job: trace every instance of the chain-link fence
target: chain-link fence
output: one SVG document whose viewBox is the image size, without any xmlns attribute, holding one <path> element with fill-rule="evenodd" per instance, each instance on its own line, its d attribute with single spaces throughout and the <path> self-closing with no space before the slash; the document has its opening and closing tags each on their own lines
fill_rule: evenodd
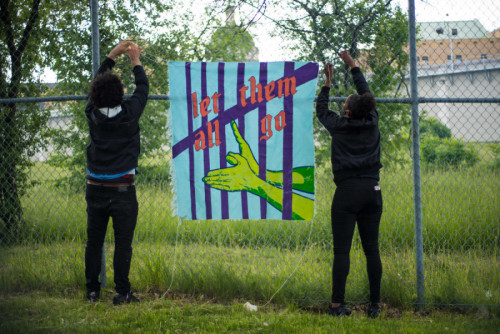
<svg viewBox="0 0 500 334">
<path fill-rule="evenodd" d="M 382 301 L 393 306 L 418 304 L 468 306 L 499 310 L 500 290 L 497 255 L 499 239 L 500 193 L 500 93 L 500 31 L 490 24 L 498 17 L 500 5 L 493 1 L 486 10 L 470 3 L 463 5 L 472 19 L 454 19 L 443 13 L 441 20 L 425 20 L 425 14 L 417 15 L 416 25 L 409 20 L 404 2 L 374 0 L 206 1 L 101 1 L 98 8 L 99 24 L 94 25 L 92 45 L 91 2 L 22 0 L 1 2 L 0 163 L 0 277 L 2 293 L 23 292 L 31 289 L 56 290 L 84 287 L 83 253 L 86 239 L 85 154 L 89 134 L 84 114 L 86 94 L 92 75 L 92 53 L 97 64 L 119 40 L 130 38 L 143 48 L 142 62 L 150 80 L 151 96 L 141 120 L 142 147 L 136 184 L 140 210 L 135 236 L 131 280 L 135 291 L 160 295 L 183 293 L 226 299 L 243 298 L 261 303 L 289 301 L 304 305 L 319 305 L 331 299 L 332 238 L 330 223 L 330 206 L 335 187 L 331 175 L 329 136 L 315 119 L 316 163 L 315 218 L 311 221 L 180 221 L 174 214 L 170 168 L 172 161 L 167 125 L 169 98 L 168 61 L 226 61 L 230 62 L 300 60 L 335 63 L 334 86 L 331 108 L 336 110 L 354 88 L 347 71 L 336 56 L 340 50 L 349 49 L 362 68 L 377 99 L 382 139 L 382 162 L 381 183 L 384 201 L 380 240 L 383 266 Z M 359 304 L 368 300 L 368 282 L 360 239 L 354 236 L 346 301 Z M 134 86 L 129 59 L 122 56 L 115 67 L 130 94 Z M 108 280 L 112 278 L 113 235 L 108 231 L 105 248 Z M 434 11 L 437 1 L 417 1 L 417 12 Z M 412 127 L 412 104 L 418 107 L 419 131 Z M 417 29 L 416 54 L 411 53 L 411 26 Z M 410 75 L 411 54 L 416 63 L 414 76 Z M 423 259 L 419 254 L 419 240 L 423 242 Z"/>
</svg>

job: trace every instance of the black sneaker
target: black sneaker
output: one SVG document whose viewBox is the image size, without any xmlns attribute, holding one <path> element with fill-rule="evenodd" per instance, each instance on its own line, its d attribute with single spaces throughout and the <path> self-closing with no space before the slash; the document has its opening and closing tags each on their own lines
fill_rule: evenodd
<svg viewBox="0 0 500 334">
<path fill-rule="evenodd" d="M 367 316 L 371 318 L 376 318 L 379 316 L 380 312 L 380 308 L 378 304 L 370 304 L 366 312 Z"/>
<path fill-rule="evenodd" d="M 87 292 L 86 296 L 88 300 L 92 303 L 99 301 L 100 295 L 100 291 L 87 291 Z"/>
<path fill-rule="evenodd" d="M 119 305 L 125 303 L 138 303 L 139 301 L 140 300 L 131 293 L 133 292 L 128 292 L 130 293 L 124 294 L 116 293 L 114 297 L 113 298 L 113 304 L 115 305 Z"/>
<path fill-rule="evenodd" d="M 329 309 L 329 315 L 336 317 L 347 316 L 349 316 L 352 312 L 353 311 L 344 304 L 341 304 L 340 306 L 333 308 L 330 304 Z"/>
</svg>

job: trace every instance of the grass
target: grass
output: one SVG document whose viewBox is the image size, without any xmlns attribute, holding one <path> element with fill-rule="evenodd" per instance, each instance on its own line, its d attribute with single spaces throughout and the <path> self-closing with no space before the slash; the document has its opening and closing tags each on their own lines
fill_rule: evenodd
<svg viewBox="0 0 500 334">
<path fill-rule="evenodd" d="M 325 306 L 330 297 L 331 289 L 331 252 L 315 246 L 293 251 L 288 249 L 268 248 L 253 249 L 236 247 L 223 247 L 206 244 L 179 244 L 175 246 L 157 242 L 135 242 L 133 260 L 130 277 L 134 290 L 147 294 L 163 294 L 167 291 L 177 293 L 201 296 L 223 302 L 241 298 L 262 304 L 269 302 L 282 305 L 294 304 L 302 307 Z M 484 308 L 497 314 L 500 301 L 500 287 L 498 273 L 498 260 L 493 256 L 486 256 L 479 251 L 448 254 L 442 253 L 425 257 L 426 281 L 426 302 L 430 305 L 452 306 L 457 309 L 468 310 Z M 84 243 L 67 242 L 58 244 L 10 248 L 0 252 L 0 295 L 38 291 L 53 293 L 64 291 L 84 291 Z M 384 269 L 381 291 L 383 302 L 393 307 L 412 308 L 416 298 L 416 288 L 414 258 L 413 251 L 402 251 L 382 254 Z M 369 298 L 364 256 L 361 249 L 354 248 L 351 255 L 351 272 L 347 283 L 346 300 L 352 303 L 362 303 Z M 107 261 L 107 277 L 109 286 L 114 287 L 112 261 Z M 114 249 L 108 244 L 107 252 L 109 260 Z"/>
<path fill-rule="evenodd" d="M 347 318 L 332 318 L 324 314 L 290 307 L 280 308 L 273 306 L 261 307 L 255 312 L 250 312 L 243 307 L 243 301 L 234 300 L 229 303 L 221 304 L 197 298 L 187 298 L 161 299 L 145 297 L 140 304 L 115 306 L 111 305 L 111 294 L 104 295 L 104 300 L 93 305 L 83 300 L 83 296 L 71 295 L 63 296 L 36 292 L 23 295 L 0 296 L 0 333 L 130 333 L 134 332 L 151 333 L 318 333 L 495 333 L 500 325 L 499 319 L 479 313 L 465 315 L 436 311 L 421 313 L 384 308 L 379 319 L 367 319 L 361 310 L 355 310 L 354 314 Z"/>
<path fill-rule="evenodd" d="M 328 165 L 317 167 L 316 215 L 313 221 L 179 221 L 174 215 L 170 202 L 172 194 L 167 184 L 157 186 L 143 183 L 138 175 L 139 219 L 134 240 L 134 256 L 131 277 L 134 288 L 141 293 L 162 293 L 167 290 L 198 296 L 202 295 L 225 302 L 239 297 L 262 303 L 269 301 L 282 305 L 296 304 L 302 307 L 325 304 L 330 297 L 331 283 L 332 242 L 330 224 L 330 204 L 334 188 Z M 426 304 L 469 310 L 485 309 L 497 313 L 500 299 L 497 251 L 499 242 L 500 180 L 497 170 L 481 164 L 478 168 L 422 171 L 422 196 Z M 25 225 L 18 242 L 0 250 L 0 293 L 6 295 L 31 291 L 56 292 L 62 290 L 83 291 L 83 253 L 85 244 L 86 218 L 84 193 L 67 191 L 54 186 L 54 180 L 65 171 L 37 162 L 33 177 L 40 182 L 23 198 Z M 407 168 L 383 170 L 381 183 L 384 199 L 384 212 L 381 224 L 380 239 L 384 269 L 382 291 L 383 301 L 392 307 L 408 308 L 414 305 L 416 297 L 414 238 L 413 188 L 411 170 Z M 353 240 L 352 264 L 347 289 L 346 300 L 357 303 L 368 300 L 368 291 L 364 257 L 357 234 Z M 113 234 L 107 234 L 108 282 L 113 286 L 111 262 Z"/>
<path fill-rule="evenodd" d="M 182 233 L 177 233 L 177 223 L 170 200 L 173 195 L 169 187 L 143 184 L 138 176 L 138 196 L 140 204 L 140 214 L 135 236 L 136 240 L 175 242 L 176 237 L 183 243 L 204 242 L 220 246 L 265 247 L 295 248 L 311 243 L 330 249 L 332 245 L 330 225 L 330 205 L 334 186 L 327 166 L 317 170 L 316 213 L 313 223 L 298 221 L 182 221 Z M 484 166 L 480 168 L 440 171 L 422 171 L 422 197 L 423 233 L 426 251 L 453 251 L 479 248 L 490 252 L 495 251 L 499 241 L 500 231 L 499 217 L 500 209 L 500 178 L 497 171 Z M 41 181 L 23 200 L 26 225 L 22 239 L 30 243 L 40 242 L 44 243 L 64 240 L 79 241 L 86 239 L 86 218 L 84 192 L 71 193 L 52 186 L 50 180 Z M 389 250 L 412 247 L 414 242 L 414 213 L 412 176 L 410 169 L 383 170 L 381 183 L 384 199 L 384 212 L 381 224 L 381 246 Z M 41 174 L 55 176 L 59 171 L 45 165 L 37 167 Z"/>
</svg>

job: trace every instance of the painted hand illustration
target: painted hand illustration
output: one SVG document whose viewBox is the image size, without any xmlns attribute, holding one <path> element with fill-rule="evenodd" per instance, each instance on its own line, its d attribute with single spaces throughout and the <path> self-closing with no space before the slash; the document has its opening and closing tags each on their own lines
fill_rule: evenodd
<svg viewBox="0 0 500 334">
<path fill-rule="evenodd" d="M 214 170 L 210 171 L 203 179 L 203 181 L 212 187 L 217 189 L 229 191 L 241 191 L 243 190 L 252 191 L 261 181 L 252 170 L 249 163 L 242 155 L 229 152 L 225 160 L 235 167 L 232 167 Z"/>
<path fill-rule="evenodd" d="M 283 189 L 278 187 L 283 185 L 283 171 L 266 171 L 266 180 L 259 178 L 259 166 L 248 144 L 241 135 L 235 122 L 231 120 L 231 125 L 235 138 L 239 145 L 240 153 L 228 153 L 225 160 L 234 166 L 210 171 L 203 179 L 206 184 L 213 188 L 228 191 L 248 191 L 267 200 L 273 206 L 282 212 L 283 205 Z M 314 191 L 314 167 L 301 167 L 293 170 L 292 177 L 292 188 L 303 191 L 313 193 Z M 292 195 L 292 218 L 307 220 L 312 219 L 314 212 L 314 201 L 308 198 L 294 193 Z"/>
</svg>

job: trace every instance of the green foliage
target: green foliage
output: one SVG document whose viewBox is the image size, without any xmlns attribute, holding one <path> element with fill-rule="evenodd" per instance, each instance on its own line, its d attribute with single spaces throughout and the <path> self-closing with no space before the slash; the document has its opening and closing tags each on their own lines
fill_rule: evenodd
<svg viewBox="0 0 500 334">
<path fill-rule="evenodd" d="M 420 128 L 420 133 L 421 135 L 425 134 L 443 139 L 446 138 L 451 138 L 452 136 L 451 130 L 442 123 L 436 118 L 432 117 L 422 117 L 419 122 Z"/>
<path fill-rule="evenodd" d="M 464 141 L 453 137 L 450 129 L 436 118 L 429 116 L 424 112 L 419 121 L 421 140 L 420 144 L 421 150 L 421 157 L 427 168 L 456 168 L 461 166 L 466 167 L 474 166 L 479 160 L 479 155 L 473 145 L 469 145 Z"/>
<path fill-rule="evenodd" d="M 408 128 L 411 122 L 410 113 L 410 107 L 404 104 L 384 103 L 386 104 L 378 103 L 377 108 L 380 117 L 379 126 L 381 137 L 381 162 L 384 167 L 388 167 L 405 164 L 408 161 L 401 156 L 404 149 L 409 144 L 408 133 L 404 129 Z"/>
<path fill-rule="evenodd" d="M 488 145 L 489 149 L 490 148 L 493 155 L 493 159 L 490 163 L 489 165 L 494 169 L 499 169 L 500 167 L 500 143 L 493 143 Z"/>
<path fill-rule="evenodd" d="M 408 22 L 404 13 L 399 9 L 391 9 L 391 14 L 385 13 L 383 9 L 376 6 L 375 10 L 377 15 L 372 25 L 368 25 L 367 32 L 374 36 L 369 48 L 361 52 L 361 56 L 366 54 L 369 76 L 369 82 L 370 88 L 375 97 L 399 97 L 405 94 L 402 88 L 409 61 L 408 54 L 404 51 L 408 38 Z M 384 104 L 378 103 L 377 107 L 380 117 L 379 125 L 381 134 L 381 141 L 382 163 L 386 166 L 403 162 L 398 154 L 407 142 L 406 132 L 402 130 L 411 124 L 410 107 L 404 104 Z"/>
<path fill-rule="evenodd" d="M 217 29 L 212 36 L 210 42 L 206 45 L 205 58 L 208 61 L 242 62 L 251 60 L 252 58 L 256 57 L 256 48 L 253 39 L 251 35 L 242 24 L 238 25 L 231 23 Z"/>
<path fill-rule="evenodd" d="M 22 0 L 18 1 L 2 1 L 0 28 L 0 98 L 14 98 L 23 96 L 34 97 L 49 93 L 53 95 L 86 95 L 92 75 L 91 31 L 90 26 L 90 10 L 88 1 L 41 1 Z M 64 104 L 46 104 L 41 109 L 37 105 L 19 106 L 14 104 L 1 106 L 0 126 L 1 150 L 0 169 L 0 214 L 0 219 L 9 227 L 20 223 L 23 215 L 18 197 L 28 190 L 27 169 L 31 165 L 30 158 L 41 148 L 46 148 L 49 144 L 56 149 L 51 158 L 51 164 L 66 167 L 71 174 L 59 177 L 58 183 L 73 189 L 82 189 L 85 169 L 85 150 L 88 132 L 84 114 L 84 102 L 72 102 Z M 167 61 L 182 59 L 186 54 L 186 46 L 190 46 L 189 35 L 185 33 L 188 24 L 183 17 L 168 18 L 168 13 L 173 7 L 174 0 L 131 1 L 99 1 L 99 29 L 101 60 L 114 45 L 123 39 L 131 38 L 144 49 L 142 60 L 150 81 L 151 94 L 166 94 L 168 90 Z M 150 101 L 141 119 L 143 156 L 157 152 L 166 141 L 166 118 L 167 102 Z M 121 76 L 130 94 L 134 87 L 131 65 L 125 56 L 117 60 L 116 70 Z M 43 85 L 39 84 L 42 68 L 49 68 L 57 74 L 59 80 L 55 88 L 48 93 Z M 50 112 L 56 112 L 70 120 L 65 126 L 53 128 L 46 127 Z M 50 135 L 50 144 L 46 135 Z"/>
<path fill-rule="evenodd" d="M 40 147 L 44 147 L 46 137 L 43 128 L 49 114 L 37 105 L 18 105 L 12 104 L 0 104 L 0 223 L 5 224 L 10 238 L 16 238 L 16 234 L 23 227 L 22 208 L 20 202 L 20 197 L 28 188 L 28 168 L 31 164 L 30 159 Z M 24 1 L 1 1 L 0 6 L 0 98 L 16 98 L 22 96 L 38 96 L 43 92 L 44 88 L 35 77 L 40 58 L 40 43 L 31 43 L 40 36 L 40 21 L 38 17 L 38 8 L 40 1 Z"/>
<path fill-rule="evenodd" d="M 172 178 L 170 172 L 170 163 L 165 163 L 161 165 L 144 165 L 139 168 L 139 173 L 137 176 L 138 180 L 142 183 L 152 184 L 156 185 L 161 189 L 166 189 L 170 184 Z"/>
<path fill-rule="evenodd" d="M 140 59 L 146 71 L 150 86 L 150 94 L 160 94 L 164 95 L 168 93 L 168 61 L 181 59 L 184 55 L 188 43 L 183 24 L 174 24 L 164 16 L 171 10 L 171 1 L 160 1 L 135 1 L 126 6 L 118 2 L 106 2 L 100 9 L 100 17 L 109 18 L 100 22 L 100 42 L 101 60 L 121 39 L 130 38 L 144 49 Z M 91 80 L 91 50 L 88 44 L 90 38 L 90 14 L 88 10 L 66 12 L 67 20 L 83 23 L 78 25 L 57 21 L 52 22 L 55 28 L 63 29 L 68 24 L 68 32 L 60 49 L 53 48 L 45 51 L 53 56 L 52 67 L 62 79 L 52 93 L 58 95 L 86 94 Z M 52 130 L 51 134 L 56 149 L 50 161 L 54 166 L 64 166 L 70 170 L 70 174 L 61 177 L 58 183 L 67 186 L 73 190 L 83 189 L 86 164 L 85 152 L 88 141 L 88 127 L 84 113 L 85 101 L 56 106 L 70 120 L 68 128 L 57 128 Z M 167 141 L 167 111 L 169 107 L 169 101 L 149 100 L 140 120 L 141 136 L 141 159 L 156 154 Z M 126 94 L 132 94 L 135 87 L 131 64 L 126 54 L 116 59 L 116 65 L 113 70 L 120 76 L 126 87 Z M 67 53 L 74 56 L 66 57 Z"/>
<path fill-rule="evenodd" d="M 422 136 L 421 146 L 422 160 L 426 163 L 445 168 L 462 166 L 469 167 L 474 166 L 479 160 L 478 155 L 474 148 L 466 143 L 462 139 L 448 138 L 440 139 L 439 137 L 429 136 Z"/>
<path fill-rule="evenodd" d="M 47 13 L 42 17 L 43 23 L 43 42 L 44 65 L 53 69 L 60 79 L 54 93 L 63 94 L 86 94 L 92 77 L 91 23 L 89 2 L 63 0 L 61 1 L 44 3 L 43 9 Z M 101 60 L 120 40 L 131 39 L 145 49 L 144 54 L 148 53 L 147 49 L 151 43 L 150 39 L 154 33 L 159 40 L 165 35 L 158 33 L 170 25 L 170 21 L 161 18 L 172 9 L 172 0 L 167 1 L 155 0 L 149 1 L 141 0 L 137 1 L 129 0 L 127 1 L 111 1 L 99 2 L 99 32 Z M 125 66 L 119 66 L 120 74 L 132 72 Z M 131 78 L 128 74 L 124 77 L 125 84 L 130 88 Z M 170 52 L 166 51 L 175 47 L 171 46 L 166 50 L 165 58 L 169 58 Z M 150 63 L 143 61 L 146 68 Z M 124 61 L 125 55 L 118 62 Z"/>
<path fill-rule="evenodd" d="M 333 91 L 336 97 L 346 97 L 356 91 L 354 85 L 350 77 L 349 68 L 337 57 L 341 50 L 347 49 L 365 73 L 372 92 L 376 98 L 389 97 L 399 97 L 405 93 L 402 89 L 408 63 L 408 56 L 405 50 L 408 39 L 408 21 L 401 9 L 385 2 L 369 0 L 355 2 L 344 0 L 334 1 L 315 0 L 306 2 L 290 1 L 289 6 L 300 19 L 286 18 L 285 23 L 277 22 L 284 36 L 296 42 L 294 49 L 298 55 L 299 60 L 317 61 L 321 63 L 332 62 L 334 66 Z M 402 104 L 379 104 L 377 107 L 380 117 L 382 164 L 386 166 L 400 162 L 400 150 L 406 142 L 407 135 L 402 129 L 410 124 L 410 107 Z M 320 129 L 321 125 L 316 122 L 314 129 L 316 141 L 323 147 L 328 147 L 330 139 L 328 133 Z M 327 154 L 322 154 L 317 158 L 326 159 Z M 334 110 L 343 108 L 339 102 Z"/>
<path fill-rule="evenodd" d="M 442 123 L 436 118 L 424 115 L 419 121 L 421 138 L 421 152 L 422 160 L 426 163 L 428 167 L 450 168 L 451 167 L 456 168 L 460 166 L 469 167 L 474 166 L 479 160 L 479 155 L 473 146 L 468 144 L 460 139 L 452 138 L 451 130 Z"/>
</svg>

